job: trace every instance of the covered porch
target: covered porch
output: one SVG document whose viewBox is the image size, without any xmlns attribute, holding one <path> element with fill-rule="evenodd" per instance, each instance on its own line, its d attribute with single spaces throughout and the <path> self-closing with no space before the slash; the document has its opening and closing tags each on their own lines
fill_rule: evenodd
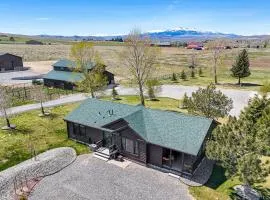
<svg viewBox="0 0 270 200">
<path fill-rule="evenodd" d="M 162 148 L 162 167 L 169 170 L 177 172 L 181 174 L 188 175 L 192 175 L 195 170 L 203 157 L 204 156 L 195 156 L 187 154 L 183 152 L 181 152 L 174 150 L 166 148 Z"/>
</svg>

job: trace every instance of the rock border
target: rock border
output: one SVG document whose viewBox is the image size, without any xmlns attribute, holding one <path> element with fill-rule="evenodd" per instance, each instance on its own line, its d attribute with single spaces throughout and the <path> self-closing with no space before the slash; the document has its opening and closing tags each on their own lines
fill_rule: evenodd
<svg viewBox="0 0 270 200">
<path fill-rule="evenodd" d="M 6 200 L 15 199 L 16 197 L 14 189 L 14 181 L 16 178 L 16 182 L 22 182 L 26 179 L 31 180 L 44 177 L 50 175 L 54 174 L 73 163 L 77 157 L 76 152 L 73 148 L 67 147 L 62 147 L 60 148 L 52 149 L 38 155 L 34 158 L 25 161 L 17 165 L 0 172 L 0 200 Z"/>
</svg>

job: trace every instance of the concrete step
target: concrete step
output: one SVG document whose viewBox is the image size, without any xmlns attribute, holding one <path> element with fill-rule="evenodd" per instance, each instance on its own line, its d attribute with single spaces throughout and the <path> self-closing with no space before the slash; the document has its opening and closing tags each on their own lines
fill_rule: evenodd
<svg viewBox="0 0 270 200">
<path fill-rule="evenodd" d="M 96 152 L 94 152 L 94 157 L 95 157 L 102 160 L 107 161 L 109 160 L 109 156 Z"/>
</svg>

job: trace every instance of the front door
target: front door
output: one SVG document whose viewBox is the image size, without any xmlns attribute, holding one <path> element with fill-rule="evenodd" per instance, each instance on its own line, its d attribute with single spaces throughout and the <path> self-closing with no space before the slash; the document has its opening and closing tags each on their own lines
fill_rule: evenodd
<svg viewBox="0 0 270 200">
<path fill-rule="evenodd" d="M 107 132 L 103 131 L 103 146 L 108 148 L 109 147 L 112 145 L 112 133 Z"/>
</svg>

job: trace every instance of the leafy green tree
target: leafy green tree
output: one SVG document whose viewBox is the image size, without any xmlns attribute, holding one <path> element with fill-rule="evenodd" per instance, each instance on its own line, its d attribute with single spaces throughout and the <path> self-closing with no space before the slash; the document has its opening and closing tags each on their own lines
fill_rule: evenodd
<svg viewBox="0 0 270 200">
<path fill-rule="evenodd" d="M 160 82 L 156 79 L 150 79 L 152 80 L 148 80 L 146 84 L 147 86 L 147 90 L 148 96 L 150 99 L 151 100 L 156 100 L 156 95 L 159 91 L 160 93 L 161 87 L 159 86 L 161 86 Z"/>
<path fill-rule="evenodd" d="M 95 93 L 100 90 L 106 86 L 108 82 L 106 77 L 104 75 L 104 67 L 101 65 L 96 65 L 96 67 L 90 71 L 86 73 L 83 73 L 83 79 L 78 85 L 80 90 L 81 90 L 87 93 L 90 93 L 92 98 L 95 98 Z"/>
<path fill-rule="evenodd" d="M 232 67 L 231 69 L 232 75 L 233 77 L 237 77 L 238 79 L 238 84 L 241 85 L 241 78 L 247 77 L 251 74 L 249 69 L 250 65 L 249 60 L 248 53 L 246 49 L 244 49 L 244 50 L 240 52 L 236 59 L 235 63 Z"/>
<path fill-rule="evenodd" d="M 177 81 L 177 77 L 175 73 L 173 73 L 172 76 L 171 81 L 176 82 Z"/>
<path fill-rule="evenodd" d="M 181 79 L 185 81 L 186 79 L 187 81 L 187 76 L 184 70 L 182 70 L 180 77 Z"/>
<path fill-rule="evenodd" d="M 82 81 L 78 85 L 80 90 L 91 94 L 91 95 L 93 99 L 95 97 L 95 93 L 100 90 L 107 85 L 107 79 L 104 74 L 105 68 L 105 66 L 102 61 L 98 53 L 98 52 L 95 51 L 93 43 L 84 41 L 81 42 L 73 44 L 73 45 L 71 49 L 71 54 L 72 58 L 76 61 L 77 65 L 76 69 L 74 70 L 77 71 L 82 72 Z M 89 65 L 95 65 L 94 68 L 90 69 L 89 70 Z"/>
<path fill-rule="evenodd" d="M 210 85 L 205 88 L 200 88 L 195 92 L 192 93 L 192 97 L 189 98 L 188 103 L 188 110 L 189 112 L 205 116 L 207 117 L 216 119 L 220 117 L 224 117 L 228 115 L 230 110 L 233 108 L 233 101 L 225 95 L 220 91 L 216 89 L 215 85 L 211 83 Z"/>
</svg>

